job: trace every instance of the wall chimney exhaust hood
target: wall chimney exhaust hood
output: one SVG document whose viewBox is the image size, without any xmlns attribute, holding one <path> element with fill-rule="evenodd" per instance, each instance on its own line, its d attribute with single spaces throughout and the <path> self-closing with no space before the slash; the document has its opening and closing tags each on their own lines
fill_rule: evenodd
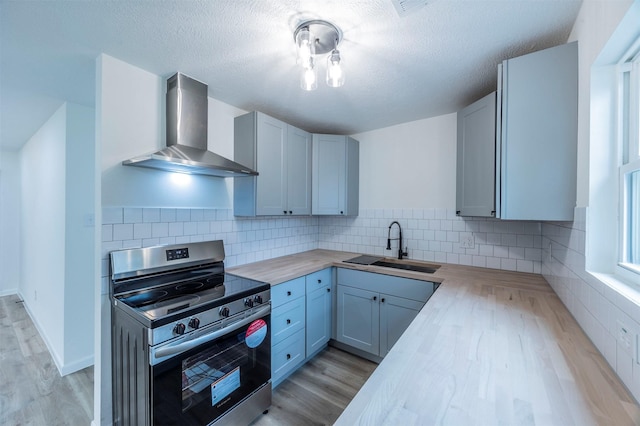
<svg viewBox="0 0 640 426">
<path fill-rule="evenodd" d="M 177 72 L 167 80 L 166 107 L 166 143 L 167 147 L 159 151 L 136 157 L 122 162 L 123 165 L 159 169 L 165 171 L 223 177 L 257 176 L 258 172 L 226 158 L 207 150 L 208 110 L 207 85 Z"/>
</svg>

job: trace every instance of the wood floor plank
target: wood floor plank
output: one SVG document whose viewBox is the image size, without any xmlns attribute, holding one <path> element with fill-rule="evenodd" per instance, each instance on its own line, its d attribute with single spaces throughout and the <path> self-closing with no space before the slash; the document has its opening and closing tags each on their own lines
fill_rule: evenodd
<svg viewBox="0 0 640 426">
<path fill-rule="evenodd" d="M 273 393 L 272 406 L 267 414 L 260 417 L 254 422 L 252 426 L 265 426 L 332 425 L 375 369 L 377 364 L 348 353 L 333 347 L 328 347 L 304 365 L 276 388 Z"/>
<path fill-rule="evenodd" d="M 0 381 L 0 425 L 47 425 L 66 426 L 89 425 L 93 419 L 93 366 L 78 372 L 61 377 L 43 341 L 18 297 L 13 295 L 0 297 Z"/>
</svg>

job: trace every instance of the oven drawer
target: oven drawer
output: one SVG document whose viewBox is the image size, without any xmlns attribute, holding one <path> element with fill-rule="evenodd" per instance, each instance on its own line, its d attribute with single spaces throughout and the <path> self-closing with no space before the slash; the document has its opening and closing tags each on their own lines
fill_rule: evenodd
<svg viewBox="0 0 640 426">
<path fill-rule="evenodd" d="M 282 341 L 296 332 L 305 328 L 305 298 L 301 297 L 280 306 L 272 309 L 271 323 L 272 333 L 272 346 Z"/>
<path fill-rule="evenodd" d="M 272 307 L 275 308 L 305 295 L 305 277 L 301 277 L 271 287 L 271 295 Z"/>
<path fill-rule="evenodd" d="M 305 341 L 304 330 L 300 330 L 288 338 L 277 344 L 272 346 L 272 381 L 274 386 L 279 385 L 280 380 L 304 361 L 305 357 Z"/>
</svg>

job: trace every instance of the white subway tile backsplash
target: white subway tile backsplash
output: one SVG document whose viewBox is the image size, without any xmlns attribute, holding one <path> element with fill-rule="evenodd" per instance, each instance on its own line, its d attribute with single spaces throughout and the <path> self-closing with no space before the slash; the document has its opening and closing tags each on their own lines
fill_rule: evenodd
<svg viewBox="0 0 640 426">
<path fill-rule="evenodd" d="M 586 208 L 575 208 L 574 222 L 558 222 L 542 223 L 540 244 L 541 272 L 548 282 L 591 340 L 635 397 L 640 400 L 640 387 L 635 382 L 633 367 L 639 364 L 632 363 L 632 357 L 617 344 L 618 322 L 621 318 L 630 323 L 629 327 L 636 329 L 632 334 L 637 335 L 640 328 L 640 310 L 632 300 L 602 282 L 586 271 L 585 245 L 586 237 Z M 550 253 L 548 247 L 549 243 L 552 248 Z"/>
<path fill-rule="evenodd" d="M 190 209 L 186 209 L 182 208 L 184 209 L 176 209 L 176 221 L 179 222 L 187 222 L 191 220 L 191 214 Z"/>
<path fill-rule="evenodd" d="M 168 223 L 153 223 L 152 226 L 152 238 L 160 238 L 167 237 L 169 234 L 168 227 Z"/>
<path fill-rule="evenodd" d="M 113 225 L 109 224 L 108 225 L 104 224 L 106 225 L 102 225 L 102 242 L 106 242 L 113 241 Z"/>
<path fill-rule="evenodd" d="M 123 211 L 123 215 L 124 223 L 137 223 L 142 222 L 142 217 L 143 211 L 142 213 L 142 208 L 124 208 Z"/>
<path fill-rule="evenodd" d="M 108 207 L 102 209 L 102 220 L 103 224 L 116 224 L 123 223 L 123 208 L 116 208 Z"/>
<path fill-rule="evenodd" d="M 177 211 L 176 209 L 168 208 L 164 208 L 160 210 L 160 221 L 163 222 L 175 222 L 177 219 Z"/>
<path fill-rule="evenodd" d="M 160 221 L 160 209 L 158 208 L 143 208 L 143 222 L 149 223 L 158 222 Z"/>
<path fill-rule="evenodd" d="M 113 240 L 128 240 L 133 239 L 133 224 L 113 224 Z"/>
</svg>

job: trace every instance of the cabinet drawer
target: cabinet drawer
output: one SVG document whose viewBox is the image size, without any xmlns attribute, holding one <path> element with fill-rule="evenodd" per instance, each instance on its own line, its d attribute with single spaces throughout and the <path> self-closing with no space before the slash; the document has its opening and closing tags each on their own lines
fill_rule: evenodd
<svg viewBox="0 0 640 426">
<path fill-rule="evenodd" d="M 305 357 L 305 345 L 304 330 L 301 330 L 293 335 L 272 347 L 271 359 L 272 371 L 272 383 L 277 384 L 278 380 L 293 370 L 302 363 Z"/>
<path fill-rule="evenodd" d="M 301 277 L 271 287 L 271 291 L 272 307 L 275 308 L 295 299 L 296 299 L 305 295 L 305 277 Z"/>
<path fill-rule="evenodd" d="M 272 345 L 280 342 L 305 327 L 305 298 L 301 297 L 283 305 L 272 309 L 271 321 L 272 333 Z"/>
<path fill-rule="evenodd" d="M 320 288 L 331 286 L 332 276 L 332 268 L 328 268 L 308 275 L 306 277 L 306 293 L 308 294 Z"/>
</svg>

